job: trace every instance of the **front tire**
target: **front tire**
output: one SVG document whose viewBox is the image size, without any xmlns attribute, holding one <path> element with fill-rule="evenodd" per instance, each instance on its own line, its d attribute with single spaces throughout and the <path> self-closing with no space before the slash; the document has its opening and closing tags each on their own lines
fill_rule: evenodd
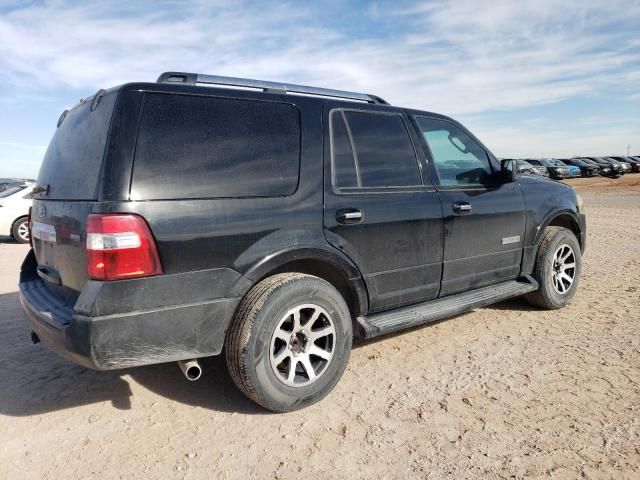
<svg viewBox="0 0 640 480">
<path fill-rule="evenodd" d="M 30 242 L 29 241 L 28 217 L 21 217 L 14 222 L 12 226 L 12 237 L 19 243 L 25 244 Z"/>
<path fill-rule="evenodd" d="M 573 232 L 563 227 L 547 227 L 543 233 L 537 254 L 533 276 L 539 284 L 539 289 L 526 295 L 527 301 L 535 306 L 546 309 L 559 309 L 570 303 L 578 287 L 581 270 L 581 252 L 579 243 Z"/>
<path fill-rule="evenodd" d="M 267 278 L 253 287 L 241 302 L 228 332 L 225 350 L 226 362 L 233 381 L 248 398 L 267 409 L 277 412 L 286 412 L 303 408 L 322 399 L 333 389 L 341 377 L 347 365 L 352 345 L 352 325 L 350 313 L 342 296 L 331 284 L 317 277 L 296 273 L 284 273 Z"/>
</svg>

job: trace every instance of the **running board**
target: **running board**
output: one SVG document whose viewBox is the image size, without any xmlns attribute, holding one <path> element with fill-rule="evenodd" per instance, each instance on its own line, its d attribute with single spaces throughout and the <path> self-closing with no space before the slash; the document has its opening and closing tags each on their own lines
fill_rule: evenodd
<svg viewBox="0 0 640 480">
<path fill-rule="evenodd" d="M 361 337 L 366 339 L 422 325 L 454 316 L 472 309 L 492 304 L 509 298 L 518 296 L 538 289 L 538 283 L 528 275 L 520 279 L 508 281 L 468 291 L 394 310 L 357 318 L 360 330 Z"/>
</svg>

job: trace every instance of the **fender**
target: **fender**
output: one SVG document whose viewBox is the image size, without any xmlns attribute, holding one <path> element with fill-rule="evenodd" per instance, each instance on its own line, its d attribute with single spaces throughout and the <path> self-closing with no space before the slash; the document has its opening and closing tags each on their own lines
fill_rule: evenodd
<svg viewBox="0 0 640 480">
<path fill-rule="evenodd" d="M 573 209 L 559 208 L 547 213 L 541 222 L 536 228 L 536 233 L 530 246 L 537 246 L 540 240 L 543 230 L 553 222 L 553 220 L 561 215 L 568 215 L 578 228 L 578 240 L 584 251 L 582 236 L 584 232 L 584 227 L 583 222 L 579 215 Z"/>
<path fill-rule="evenodd" d="M 361 273 L 355 264 L 343 254 L 333 249 L 315 244 L 317 245 L 297 245 L 282 249 L 264 258 L 249 268 L 232 287 L 230 296 L 241 297 L 245 295 L 249 289 L 261 279 L 288 263 L 301 260 L 313 260 L 321 262 L 330 266 L 343 275 L 347 280 L 349 286 L 356 296 L 358 314 L 365 314 L 368 310 L 368 293 Z"/>
<path fill-rule="evenodd" d="M 536 228 L 531 242 L 526 245 L 523 250 L 523 255 L 520 275 L 522 276 L 531 274 L 533 270 L 537 253 L 537 247 L 541 239 L 542 233 L 546 227 L 550 225 L 555 219 L 562 215 L 568 216 L 574 222 L 578 229 L 578 240 L 582 251 L 584 251 L 585 245 L 585 229 L 584 220 L 581 219 L 582 216 L 577 214 L 574 210 L 565 208 L 556 208 L 547 213 Z"/>
</svg>

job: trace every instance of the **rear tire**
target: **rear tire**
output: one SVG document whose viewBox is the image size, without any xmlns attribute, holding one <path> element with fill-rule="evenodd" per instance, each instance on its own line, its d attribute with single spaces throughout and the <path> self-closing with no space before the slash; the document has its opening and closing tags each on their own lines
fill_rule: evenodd
<svg viewBox="0 0 640 480">
<path fill-rule="evenodd" d="M 541 241 L 537 253 L 533 276 L 539 284 L 539 289 L 524 296 L 531 305 L 546 309 L 559 309 L 570 303 L 578 287 L 581 270 L 581 253 L 580 246 L 573 232 L 563 227 L 547 227 L 543 232 Z"/>
<path fill-rule="evenodd" d="M 240 390 L 250 399 L 269 410 L 277 412 L 286 412 L 300 409 L 319 401 L 333 389 L 341 377 L 347 365 L 352 345 L 352 325 L 350 313 L 342 296 L 331 284 L 317 277 L 296 273 L 282 273 L 265 279 L 252 288 L 241 302 L 227 334 L 225 353 L 227 366 L 233 380 Z"/>
<path fill-rule="evenodd" d="M 28 217 L 21 217 L 14 222 L 12 226 L 12 237 L 19 243 L 25 244 L 29 242 Z"/>
</svg>

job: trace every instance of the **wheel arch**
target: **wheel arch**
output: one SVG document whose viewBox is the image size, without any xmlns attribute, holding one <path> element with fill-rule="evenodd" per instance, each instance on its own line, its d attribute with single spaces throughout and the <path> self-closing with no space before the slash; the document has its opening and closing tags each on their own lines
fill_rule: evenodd
<svg viewBox="0 0 640 480">
<path fill-rule="evenodd" d="M 368 294 L 364 280 L 358 268 L 347 258 L 337 252 L 317 246 L 308 246 L 285 249 L 273 254 L 264 259 L 249 269 L 233 287 L 233 296 L 242 297 L 256 284 L 266 278 L 279 273 L 302 273 L 316 276 L 325 280 L 330 283 L 341 293 L 353 317 L 366 314 L 368 307 Z"/>
<path fill-rule="evenodd" d="M 553 211 L 545 217 L 537 229 L 533 244 L 533 245 L 537 247 L 543 234 L 545 228 L 552 226 L 565 227 L 574 233 L 582 250 L 584 249 L 582 234 L 583 233 L 581 223 L 574 211 L 568 210 Z"/>
<path fill-rule="evenodd" d="M 529 275 L 533 270 L 539 246 L 545 229 L 550 226 L 557 226 L 566 228 L 573 232 L 576 237 L 581 250 L 584 251 L 585 245 L 584 232 L 579 219 L 577 215 L 574 211 L 566 209 L 558 209 L 547 214 L 540 223 L 536 229 L 532 241 L 524 247 L 521 271 L 521 275 Z"/>
</svg>

